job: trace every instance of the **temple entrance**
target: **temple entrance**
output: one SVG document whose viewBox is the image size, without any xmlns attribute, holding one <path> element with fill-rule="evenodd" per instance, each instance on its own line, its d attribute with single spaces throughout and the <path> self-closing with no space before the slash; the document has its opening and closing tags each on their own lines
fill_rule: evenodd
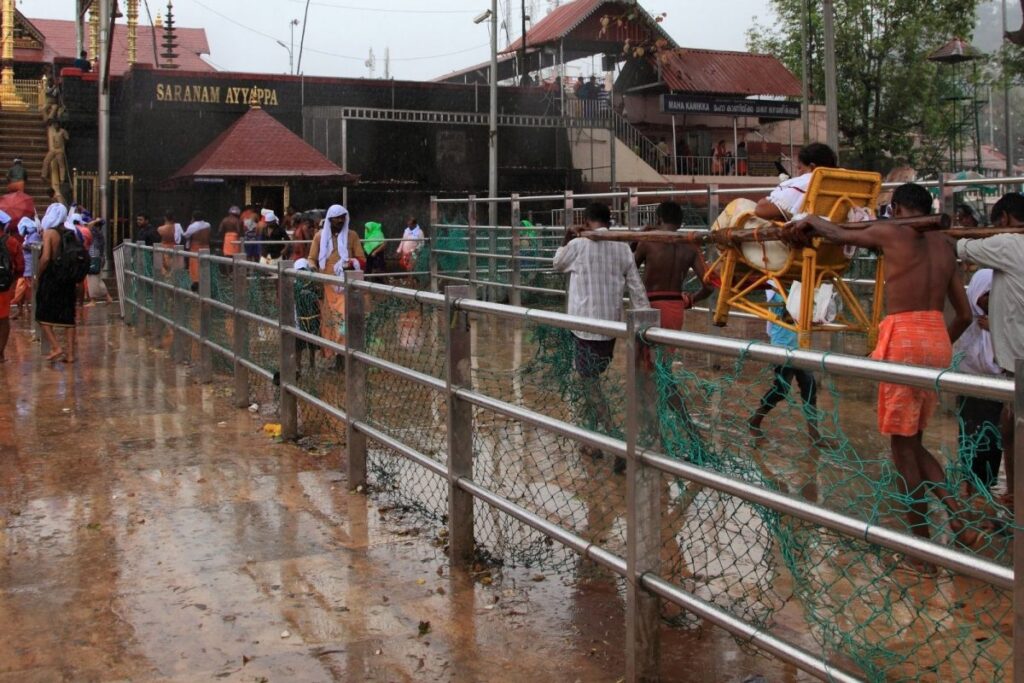
<svg viewBox="0 0 1024 683">
<path fill-rule="evenodd" d="M 249 181 L 246 186 L 246 204 L 273 210 L 278 216 L 282 216 L 290 198 L 289 188 L 287 184 L 265 184 Z"/>
</svg>

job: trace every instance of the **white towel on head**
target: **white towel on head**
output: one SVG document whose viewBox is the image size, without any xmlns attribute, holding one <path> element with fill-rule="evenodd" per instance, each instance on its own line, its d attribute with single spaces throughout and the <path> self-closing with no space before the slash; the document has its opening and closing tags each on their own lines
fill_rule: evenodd
<svg viewBox="0 0 1024 683">
<path fill-rule="evenodd" d="M 955 351 L 964 354 L 958 369 L 963 372 L 975 374 L 990 375 L 1002 375 L 1002 369 L 995 361 L 995 356 L 991 333 L 981 328 L 976 318 L 987 314 L 978 306 L 978 300 L 985 294 L 991 291 L 994 271 L 990 269 L 980 269 L 973 275 L 967 289 L 967 296 L 975 319 L 963 333 L 954 346 Z"/>
<path fill-rule="evenodd" d="M 211 224 L 205 221 L 196 221 L 190 224 L 184 234 L 185 239 L 190 238 L 197 233 L 204 230 L 208 230 L 211 228 Z"/>
<path fill-rule="evenodd" d="M 61 203 L 55 202 L 48 207 L 44 215 L 42 222 L 42 228 L 45 229 L 57 228 L 63 225 L 68 215 L 68 209 Z"/>
<path fill-rule="evenodd" d="M 38 229 L 37 222 L 30 217 L 24 215 L 18 223 L 18 231 L 23 237 L 36 232 Z"/>
<path fill-rule="evenodd" d="M 348 240 L 350 216 L 346 208 L 336 204 L 329 208 L 325 222 L 320 234 L 320 238 L 318 258 L 318 266 L 321 271 L 325 270 L 328 258 L 336 246 L 339 257 L 339 263 L 345 264 L 349 260 Z M 336 241 L 331 239 L 333 235 L 330 224 L 330 219 L 343 216 L 345 220 L 342 230 L 338 233 Z"/>
</svg>

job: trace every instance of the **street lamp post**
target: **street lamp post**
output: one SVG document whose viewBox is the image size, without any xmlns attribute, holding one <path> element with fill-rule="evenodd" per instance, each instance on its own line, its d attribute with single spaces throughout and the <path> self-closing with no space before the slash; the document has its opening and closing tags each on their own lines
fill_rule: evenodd
<svg viewBox="0 0 1024 683">
<path fill-rule="evenodd" d="M 291 35 L 290 40 L 290 45 L 286 45 L 283 41 L 277 40 L 275 42 L 287 51 L 289 56 L 289 74 L 294 75 L 295 71 L 294 66 L 294 31 L 296 26 L 300 23 L 298 19 L 294 19 L 289 22 Z"/>
<path fill-rule="evenodd" d="M 497 170 L 498 148 L 497 111 L 497 86 L 498 76 L 497 72 L 498 26 L 497 0 L 492 0 L 490 9 L 475 18 L 473 23 L 480 24 L 490 19 L 490 30 L 491 48 L 489 78 L 490 106 L 489 125 L 489 184 L 488 195 L 490 199 L 489 206 L 489 219 L 490 233 L 489 247 L 491 255 L 497 252 L 497 238 L 496 229 L 498 221 L 498 206 L 496 200 L 498 192 L 498 177 Z M 496 277 L 497 263 L 492 256 L 489 260 L 489 278 L 493 283 Z M 496 288 L 492 288 L 492 289 L 496 296 Z"/>
<path fill-rule="evenodd" d="M 833 0 L 823 0 L 824 40 L 825 91 L 826 97 L 826 116 L 827 124 L 826 135 L 828 144 L 839 156 L 838 113 L 838 103 L 835 55 L 835 36 Z"/>
</svg>

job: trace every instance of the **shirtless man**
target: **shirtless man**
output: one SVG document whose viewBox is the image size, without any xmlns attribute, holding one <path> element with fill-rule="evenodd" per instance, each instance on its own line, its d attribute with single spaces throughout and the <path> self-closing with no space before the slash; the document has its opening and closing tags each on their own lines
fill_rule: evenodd
<svg viewBox="0 0 1024 683">
<path fill-rule="evenodd" d="M 695 245 L 680 243 L 662 243 L 640 242 L 635 252 L 634 257 L 637 267 L 645 266 L 642 277 L 651 306 L 661 312 L 661 327 L 680 330 L 683 326 L 684 312 L 696 303 L 710 296 L 713 290 L 704 283 L 706 266 L 700 249 Z M 654 229 L 672 231 L 678 230 L 683 224 L 683 211 L 680 205 L 670 200 L 659 204 L 656 213 L 658 224 Z M 693 294 L 683 292 L 683 286 L 687 275 L 691 270 L 701 283 L 701 289 Z"/>
<path fill-rule="evenodd" d="M 172 212 L 168 211 L 165 215 L 164 223 L 157 228 L 157 232 L 160 238 L 160 242 L 159 246 L 165 249 L 172 249 L 179 243 L 180 237 L 180 225 L 176 223 Z M 162 258 L 162 269 L 165 276 L 169 272 L 172 260 L 170 255 L 164 254 Z"/>
<path fill-rule="evenodd" d="M 954 250 L 945 236 L 938 232 L 920 233 L 912 229 L 882 222 L 863 230 L 845 230 L 819 217 L 809 216 L 786 226 L 797 234 L 822 236 L 836 243 L 881 250 L 885 257 L 887 315 L 880 328 L 880 338 L 871 358 L 942 369 L 952 362 L 952 344 L 972 321 L 971 311 L 957 266 Z M 893 462 L 901 476 L 898 484 L 902 493 L 915 499 L 907 513 L 912 533 L 928 538 L 927 503 L 921 498 L 929 488 L 950 512 L 950 526 L 959 542 L 971 546 L 978 540 L 978 532 L 967 527 L 962 515 L 964 507 L 945 486 L 944 469 L 922 443 L 923 432 L 937 404 L 936 392 L 895 384 L 879 383 L 878 416 L 880 432 L 890 437 Z M 894 192 L 892 202 L 896 218 L 930 214 L 932 199 L 926 189 L 908 182 Z M 957 314 L 947 330 L 943 311 L 947 297 Z M 924 564 L 903 559 L 919 572 L 933 569 Z"/>
</svg>

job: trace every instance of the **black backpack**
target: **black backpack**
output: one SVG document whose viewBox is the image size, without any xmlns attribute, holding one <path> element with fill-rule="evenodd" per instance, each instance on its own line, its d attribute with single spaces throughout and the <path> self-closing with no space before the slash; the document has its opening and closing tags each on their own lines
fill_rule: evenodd
<svg viewBox="0 0 1024 683">
<path fill-rule="evenodd" d="M 80 240 L 76 231 L 67 229 L 63 229 L 60 236 L 61 240 L 61 249 L 54 261 L 53 267 L 57 282 L 64 284 L 77 284 L 83 281 L 89 272 L 90 264 L 90 255 Z"/>
<path fill-rule="evenodd" d="M 0 292 L 7 292 L 15 283 L 14 266 L 13 261 L 8 250 L 8 241 L 11 237 L 5 233 L 0 235 Z"/>
</svg>

